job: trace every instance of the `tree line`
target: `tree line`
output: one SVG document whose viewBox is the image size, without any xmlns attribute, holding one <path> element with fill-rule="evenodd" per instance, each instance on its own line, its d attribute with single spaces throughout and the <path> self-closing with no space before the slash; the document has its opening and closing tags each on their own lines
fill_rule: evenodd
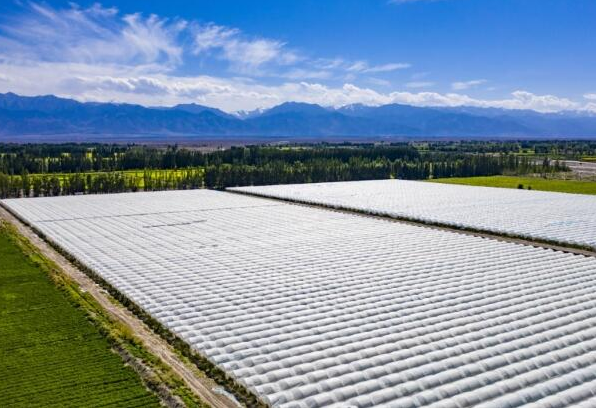
<svg viewBox="0 0 596 408">
<path fill-rule="evenodd" d="M 583 157 L 596 155 L 596 141 L 553 140 L 551 141 L 538 140 L 520 141 L 470 141 L 465 140 L 461 141 L 413 142 L 421 150 L 436 152 L 484 153 L 517 153 L 524 152 L 536 155 L 541 157 L 545 156 L 564 159 L 580 159 Z"/>
<path fill-rule="evenodd" d="M 144 169 L 176 169 L 225 164 L 237 164 L 260 165 L 274 161 L 294 162 L 315 159 L 335 159 L 346 161 L 352 157 L 374 159 L 379 158 L 412 160 L 419 157 L 419 151 L 413 146 L 404 143 L 391 145 L 377 146 L 370 144 L 319 145 L 283 147 L 257 146 L 239 147 L 205 152 L 196 149 L 180 148 L 176 145 L 163 148 L 148 146 L 97 144 L 0 144 L 0 173 L 18 175 L 26 172 L 30 174 L 45 173 L 64 173 L 105 172 Z"/>
<path fill-rule="evenodd" d="M 19 174 L 11 173 L 0 173 L 0 197 L 40 196 L 145 191 L 206 188 L 219 189 L 235 186 L 340 181 L 395 178 L 413 180 L 452 177 L 486 176 L 504 174 L 548 173 L 565 170 L 559 163 L 546 160 L 540 163 L 525 156 L 510 154 L 475 154 L 436 152 L 422 154 L 408 145 L 388 146 L 311 146 L 307 148 L 267 147 L 252 146 L 196 155 L 203 159 L 201 166 L 187 166 L 182 168 L 165 166 L 161 169 L 144 168 L 139 172 L 127 172 L 128 169 L 102 172 L 31 173 L 25 169 Z M 177 155 L 178 148 L 170 147 L 162 152 L 162 161 L 169 154 Z"/>
<path fill-rule="evenodd" d="M 72 143 L 60 144 L 0 144 L 0 172 L 9 175 L 59 173 L 107 172 L 146 169 L 174 169 L 204 167 L 223 164 L 261 166 L 276 161 L 291 163 L 322 159 L 328 160 L 335 159 L 345 162 L 352 158 L 375 160 L 386 159 L 392 161 L 400 160 L 410 162 L 425 160 L 434 162 L 459 160 L 462 155 L 476 154 L 497 155 L 514 155 L 525 149 L 541 154 L 557 157 L 563 155 L 568 158 L 596 155 L 596 142 L 558 141 L 549 142 L 533 141 L 438 141 L 428 142 L 395 143 L 378 145 L 370 143 L 356 143 L 273 146 L 258 146 L 236 147 L 211 151 L 202 151 L 198 149 L 173 146 L 163 148 L 152 146 L 85 143 L 81 144 Z"/>
</svg>

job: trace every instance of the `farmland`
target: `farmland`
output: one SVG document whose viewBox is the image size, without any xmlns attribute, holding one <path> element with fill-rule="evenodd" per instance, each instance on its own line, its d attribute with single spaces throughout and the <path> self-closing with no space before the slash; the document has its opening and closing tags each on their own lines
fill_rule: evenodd
<svg viewBox="0 0 596 408">
<path fill-rule="evenodd" d="M 88 172 L 74 175 L 67 173 L 61 173 L 49 175 L 45 174 L 35 174 L 30 176 L 32 185 L 35 185 L 35 179 L 40 180 L 56 178 L 59 180 L 62 192 L 67 193 L 69 185 L 72 187 L 73 175 L 76 181 L 77 176 L 85 180 L 79 188 L 80 192 L 96 193 L 109 192 L 163 190 L 181 188 L 198 188 L 203 187 L 204 179 L 204 168 L 200 168 L 177 169 L 155 169 L 131 170 L 108 172 Z"/>
<path fill-rule="evenodd" d="M 86 179 L 89 178 L 91 179 L 105 177 L 109 175 L 117 175 L 123 177 L 134 188 L 141 190 L 145 188 L 148 179 L 150 184 L 157 183 L 161 181 L 165 183 L 174 183 L 194 171 L 198 172 L 202 175 L 204 169 L 200 168 L 194 169 L 177 169 L 155 170 L 150 169 L 144 170 L 130 170 L 110 172 L 89 172 L 79 173 L 80 176 Z M 62 186 L 67 183 L 72 174 L 70 173 L 55 173 L 50 176 L 47 174 L 34 174 L 28 175 L 32 180 L 45 177 L 57 177 Z"/>
<path fill-rule="evenodd" d="M 567 180 L 533 177 L 507 176 L 489 176 L 487 177 L 444 178 L 428 180 L 432 182 L 452 184 L 506 188 L 514 189 L 520 188 L 536 190 L 580 194 L 587 194 L 596 195 L 596 182 L 592 181 Z"/>
<path fill-rule="evenodd" d="M 446 399 L 463 406 L 485 403 L 495 407 L 523 405 L 529 401 L 571 406 L 595 404 L 596 372 L 596 295 L 594 291 L 596 258 L 582 256 L 367 217 L 234 194 L 204 190 L 6 200 L 5 204 L 106 280 L 160 322 L 271 405 L 303 407 L 335 404 L 356 406 L 391 405 L 403 407 L 446 403 Z"/>
<path fill-rule="evenodd" d="M 338 183 L 325 183 L 245 187 L 230 189 L 235 191 L 336 208 L 348 209 L 366 213 L 472 230 L 592 248 L 596 248 L 596 197 L 588 195 L 577 195 L 549 192 L 479 187 L 403 180 L 373 180 Z"/>
<path fill-rule="evenodd" d="M 80 407 L 104 406 L 143 407 L 160 406 L 157 397 L 145 389 L 136 373 L 129 367 L 124 365 L 122 359 L 112 351 L 109 342 L 88 319 L 83 311 L 70 302 L 65 293 L 58 289 L 42 269 L 25 256 L 6 227 L 0 225 L 0 328 L 0 370 L 2 377 L 0 384 L 0 405 L 4 407 L 32 406 L 55 407 L 75 406 Z"/>
</svg>

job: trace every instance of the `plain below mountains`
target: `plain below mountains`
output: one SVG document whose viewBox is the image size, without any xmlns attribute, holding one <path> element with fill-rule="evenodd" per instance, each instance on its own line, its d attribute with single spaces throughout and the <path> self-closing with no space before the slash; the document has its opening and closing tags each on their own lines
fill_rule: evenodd
<svg viewBox="0 0 596 408">
<path fill-rule="evenodd" d="M 0 94 L 0 140 L 16 140 L 33 136 L 42 140 L 109 139 L 134 136 L 165 139 L 176 136 L 193 139 L 224 138 L 236 139 L 265 138 L 405 138 L 596 138 L 596 115 L 583 112 L 540 113 L 528 110 L 513 110 L 465 107 L 449 108 L 419 107 L 396 104 L 379 106 L 351 105 L 338 108 L 327 108 L 312 104 L 288 102 L 269 109 L 235 115 L 217 109 L 194 104 L 185 104 L 172 107 L 144 107 L 139 105 L 108 103 L 84 103 L 54 96 L 23 97 L 12 93 Z"/>
</svg>

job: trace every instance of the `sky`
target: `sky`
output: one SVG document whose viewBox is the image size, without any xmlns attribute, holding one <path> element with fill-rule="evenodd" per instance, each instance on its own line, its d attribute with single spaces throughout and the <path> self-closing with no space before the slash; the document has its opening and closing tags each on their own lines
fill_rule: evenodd
<svg viewBox="0 0 596 408">
<path fill-rule="evenodd" d="M 266 108 L 288 101 L 316 103 L 326 106 L 341 106 L 356 103 L 371 105 L 398 103 L 420 106 L 468 106 L 531 109 L 544 112 L 575 110 L 596 112 L 596 0 L 222 0 L 114 1 L 95 2 L 2 0 L 0 7 L 0 92 L 13 92 L 23 95 L 53 94 L 82 101 L 123 102 L 151 106 L 196 103 L 231 111 Z"/>
</svg>

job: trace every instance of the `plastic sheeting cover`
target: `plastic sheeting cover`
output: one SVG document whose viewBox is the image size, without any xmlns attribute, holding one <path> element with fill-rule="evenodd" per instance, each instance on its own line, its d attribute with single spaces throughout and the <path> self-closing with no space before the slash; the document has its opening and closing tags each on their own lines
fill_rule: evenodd
<svg viewBox="0 0 596 408">
<path fill-rule="evenodd" d="M 275 407 L 349 406 L 436 407 L 594 406 L 596 396 L 596 259 L 587 257 L 325 210 L 239 195 L 206 190 L 7 200 L 5 204 L 77 257 L 191 345 Z"/>
<path fill-rule="evenodd" d="M 367 181 L 284 185 L 232 188 L 231 190 L 313 204 L 320 204 L 332 207 L 362 211 L 373 214 L 405 218 L 531 238 L 592 247 L 596 249 L 596 196 L 536 191 L 457 185 L 399 180 L 375 180 Z"/>
</svg>

